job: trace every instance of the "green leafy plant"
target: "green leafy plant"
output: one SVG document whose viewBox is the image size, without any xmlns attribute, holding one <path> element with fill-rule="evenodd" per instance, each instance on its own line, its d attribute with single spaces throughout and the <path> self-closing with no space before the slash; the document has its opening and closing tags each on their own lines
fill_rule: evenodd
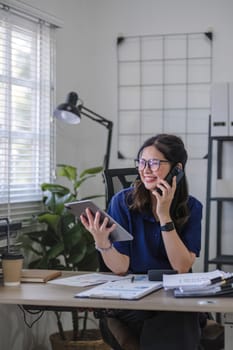
<svg viewBox="0 0 233 350">
<path fill-rule="evenodd" d="M 20 242 L 25 254 L 31 252 L 34 256 L 29 264 L 29 268 L 72 270 L 93 271 L 97 270 L 98 264 L 98 257 L 92 236 L 74 216 L 65 207 L 65 203 L 72 201 L 83 199 L 91 199 L 99 197 L 103 197 L 103 195 L 95 195 L 83 198 L 79 198 L 79 191 L 82 184 L 103 171 L 102 167 L 96 167 L 87 169 L 78 174 L 77 168 L 69 165 L 62 164 L 57 166 L 57 175 L 63 177 L 70 183 L 70 188 L 62 185 L 50 183 L 44 183 L 40 186 L 43 192 L 43 201 L 45 210 L 34 218 L 35 221 L 43 226 L 42 230 L 24 233 L 20 238 Z M 82 310 L 82 315 L 84 311 L 84 316 L 80 316 L 80 310 L 75 309 L 71 311 L 73 324 L 73 340 L 80 339 L 81 335 L 85 333 L 86 324 L 88 316 L 88 312 Z M 65 339 L 65 334 L 61 322 L 60 313 L 56 312 L 59 331 L 61 339 Z M 83 321 L 82 331 L 79 331 L 79 320 Z"/>
<path fill-rule="evenodd" d="M 68 165 L 57 165 L 57 171 L 58 175 L 66 178 L 71 183 L 71 188 L 56 184 L 48 183 L 44 183 L 40 186 L 43 192 L 43 202 L 46 210 L 36 216 L 34 220 L 39 223 L 44 227 L 42 230 L 24 234 L 20 239 L 24 250 L 32 252 L 35 257 L 29 264 L 29 268 L 77 270 L 94 270 L 97 266 L 96 253 L 93 242 L 93 239 L 89 232 L 84 228 L 80 221 L 77 221 L 73 214 L 69 213 L 64 205 L 68 202 L 80 199 L 95 198 L 100 197 L 100 195 L 94 195 L 90 197 L 79 198 L 79 191 L 82 184 L 89 179 L 102 171 L 102 167 L 97 167 L 84 170 L 79 175 L 75 167 Z"/>
</svg>

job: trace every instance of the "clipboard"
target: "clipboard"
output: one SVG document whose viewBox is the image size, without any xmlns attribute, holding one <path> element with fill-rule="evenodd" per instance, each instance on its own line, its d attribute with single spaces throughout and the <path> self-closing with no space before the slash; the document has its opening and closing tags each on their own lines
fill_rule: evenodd
<svg viewBox="0 0 233 350">
<path fill-rule="evenodd" d="M 111 281 L 87 290 L 80 292 L 75 295 L 76 298 L 86 298 L 117 299 L 136 300 L 141 298 L 149 294 L 162 288 L 162 281 L 149 281 L 147 275 L 137 275 L 133 276 L 128 274 L 128 276 L 119 280 L 115 281 Z"/>
<path fill-rule="evenodd" d="M 74 215 L 79 218 L 80 218 L 81 213 L 85 215 L 85 208 L 89 208 L 93 214 L 94 216 L 98 210 L 99 213 L 100 211 L 100 219 L 102 222 L 106 216 L 109 220 L 109 225 L 116 224 L 116 228 L 111 232 L 110 236 L 110 240 L 111 242 L 118 241 L 128 241 L 133 239 L 133 236 L 118 223 L 107 213 L 101 209 L 95 204 L 90 200 L 79 200 L 81 201 L 76 201 L 67 203 L 65 204 L 65 208 L 71 212 Z"/>
</svg>

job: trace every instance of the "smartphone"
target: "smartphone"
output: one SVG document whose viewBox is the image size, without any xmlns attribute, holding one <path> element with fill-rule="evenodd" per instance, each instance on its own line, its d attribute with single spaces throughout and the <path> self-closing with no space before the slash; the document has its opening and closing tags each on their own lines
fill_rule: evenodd
<svg viewBox="0 0 233 350">
<path fill-rule="evenodd" d="M 184 173 L 182 169 L 177 166 L 173 167 L 172 169 L 165 178 L 166 179 L 163 179 L 167 181 L 169 185 L 172 185 L 172 180 L 175 175 L 176 177 L 176 184 L 178 184 L 184 175 Z M 161 195 L 162 195 L 162 191 L 157 187 L 156 186 L 156 191 Z"/>
</svg>

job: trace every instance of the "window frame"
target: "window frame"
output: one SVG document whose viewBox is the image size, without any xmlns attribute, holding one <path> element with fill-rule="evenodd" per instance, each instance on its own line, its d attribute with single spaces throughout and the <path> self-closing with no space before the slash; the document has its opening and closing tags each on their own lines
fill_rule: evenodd
<svg viewBox="0 0 233 350">
<path fill-rule="evenodd" d="M 23 222 L 26 226 L 31 220 L 32 216 L 38 213 L 42 210 L 42 193 L 40 189 L 41 182 L 53 182 L 55 171 L 54 171 L 56 162 L 55 157 L 56 153 L 55 134 L 55 123 L 52 114 L 54 106 L 55 94 L 55 73 L 56 65 L 55 36 L 56 30 L 59 26 L 53 19 L 53 23 L 43 16 L 37 13 L 29 6 L 23 6 L 23 10 L 15 6 L 9 6 L 1 2 L 0 5 L 0 13 L 6 14 L 7 20 L 13 20 L 16 18 L 23 23 L 29 21 L 35 27 L 37 27 L 37 48 L 34 52 L 40 60 L 36 61 L 37 67 L 36 75 L 41 77 L 34 82 L 37 86 L 33 95 L 35 106 L 35 116 L 32 118 L 34 122 L 38 139 L 37 146 L 37 152 L 38 158 L 36 160 L 33 168 L 37 170 L 35 174 L 35 180 L 31 182 L 36 186 L 31 188 L 31 192 L 28 198 L 17 198 L 11 192 L 15 189 L 11 185 L 11 181 L 13 162 L 12 154 L 8 151 L 6 152 L 8 157 L 7 164 L 8 170 L 1 174 L 0 170 L 0 195 L 2 192 L 2 201 L 0 197 L 0 217 L 7 217 L 12 221 L 18 221 Z M 0 123 L 0 141 L 5 131 L 5 141 L 9 150 L 15 138 L 14 132 L 5 126 L 5 130 L 1 129 L 1 120 Z M 40 175 L 44 173 L 44 167 L 43 159 L 40 154 L 41 149 L 39 148 L 43 143 L 46 137 L 48 143 L 46 151 L 48 151 L 46 168 L 47 175 L 40 178 L 44 181 L 38 182 Z M 7 123 L 10 123 L 13 117 L 13 108 L 11 102 L 11 98 L 12 94 L 9 92 L 6 98 L 8 105 Z M 49 80 L 49 86 L 45 87 L 43 77 L 39 75 L 47 64 L 49 64 Z M 41 52 L 42 48 L 41 44 L 44 37 L 46 46 L 48 44 L 47 53 L 49 52 L 49 57 L 45 58 Z M 9 91 L 16 80 L 12 78 L 10 69 L 9 72 Z M 47 99 L 44 101 L 43 90 L 47 87 Z M 21 85 L 30 86 L 30 82 L 24 81 Z M 43 130 L 43 124 L 46 119 L 46 130 Z M 3 79 L 0 73 L 0 84 Z M 49 34 L 49 40 L 45 37 Z M 2 14 L 0 20 L 2 24 Z M 1 181 L 5 177 L 5 182 Z M 17 84 L 21 83 L 18 79 Z M 49 132 L 46 131 L 49 127 Z"/>
</svg>

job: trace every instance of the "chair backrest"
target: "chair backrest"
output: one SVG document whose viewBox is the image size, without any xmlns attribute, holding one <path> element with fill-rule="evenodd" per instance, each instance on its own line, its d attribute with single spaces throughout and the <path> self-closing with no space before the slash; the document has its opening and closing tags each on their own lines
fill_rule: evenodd
<svg viewBox="0 0 233 350">
<path fill-rule="evenodd" d="M 120 191 L 121 189 L 125 188 L 130 187 L 137 177 L 138 176 L 138 172 L 136 168 L 117 168 L 113 169 L 105 169 L 103 173 L 105 185 L 106 197 L 106 210 L 113 195 Z M 110 272 L 110 271 L 105 264 L 100 253 L 98 254 L 99 264 L 99 270 L 102 272 Z"/>
<path fill-rule="evenodd" d="M 105 169 L 103 173 L 105 183 L 106 199 L 106 209 L 113 195 L 118 192 L 122 189 L 131 186 L 133 182 L 134 182 L 138 175 L 138 172 L 136 168 L 117 168 L 113 169 Z"/>
</svg>

